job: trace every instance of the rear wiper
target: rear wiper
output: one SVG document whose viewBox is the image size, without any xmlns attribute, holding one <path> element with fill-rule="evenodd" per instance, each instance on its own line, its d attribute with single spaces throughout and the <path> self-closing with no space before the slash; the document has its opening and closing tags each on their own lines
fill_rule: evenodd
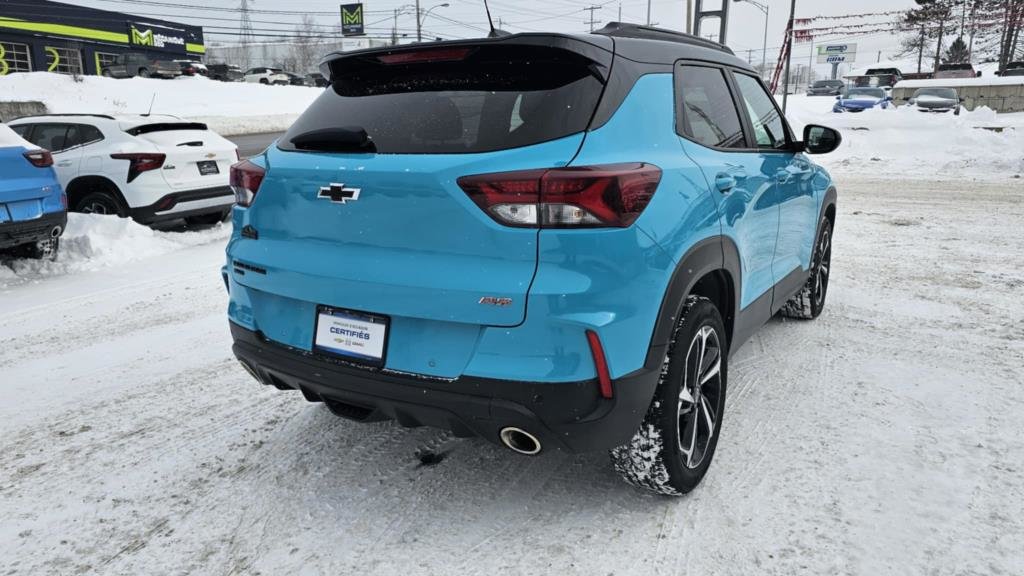
<svg viewBox="0 0 1024 576">
<path fill-rule="evenodd" d="M 372 153 L 376 152 L 376 147 L 364 128 L 356 126 L 337 127 L 317 129 L 302 133 L 293 137 L 290 141 L 297 149 L 339 152 L 359 152 Z"/>
</svg>

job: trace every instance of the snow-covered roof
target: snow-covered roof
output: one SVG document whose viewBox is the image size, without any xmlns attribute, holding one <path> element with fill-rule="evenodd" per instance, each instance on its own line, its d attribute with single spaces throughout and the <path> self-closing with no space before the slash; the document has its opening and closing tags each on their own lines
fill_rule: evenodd
<svg viewBox="0 0 1024 576">
<path fill-rule="evenodd" d="M 997 77 L 995 76 L 988 76 L 984 77 L 964 78 L 952 78 L 917 80 L 902 80 L 896 83 L 896 87 L 903 88 L 946 87 L 993 86 L 1020 85 L 1024 85 L 1024 77 L 1016 76 Z"/>
</svg>

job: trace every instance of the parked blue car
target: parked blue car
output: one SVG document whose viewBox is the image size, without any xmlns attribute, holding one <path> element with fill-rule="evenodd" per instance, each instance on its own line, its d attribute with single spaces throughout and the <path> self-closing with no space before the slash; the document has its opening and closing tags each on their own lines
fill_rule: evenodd
<svg viewBox="0 0 1024 576">
<path fill-rule="evenodd" d="M 893 98 L 889 97 L 883 88 L 863 87 L 850 88 L 844 96 L 837 96 L 832 111 L 837 113 L 848 112 L 861 112 L 867 109 L 874 108 L 887 109 Z"/>
<path fill-rule="evenodd" d="M 630 483 L 661 493 L 680 494 L 695 488 L 709 467 L 721 429 L 730 355 L 776 312 L 807 319 L 822 313 L 828 284 L 836 191 L 828 174 L 804 154 L 829 152 L 840 144 L 838 132 L 810 125 L 798 141 L 755 71 L 726 47 L 690 35 L 615 23 L 593 34 L 524 34 L 331 54 L 321 67 L 332 83 L 282 138 L 261 155 L 233 166 L 231 178 L 237 201 L 223 275 L 230 295 L 228 312 L 236 357 L 256 380 L 322 403 L 338 415 L 364 422 L 391 419 L 404 426 L 429 425 L 495 442 L 522 454 L 610 450 L 614 466 Z"/>
<path fill-rule="evenodd" d="M 66 198 L 52 167 L 53 161 L 50 152 L 39 148 L 23 140 L 5 125 L 0 124 L 0 251 L 20 257 L 56 259 L 59 247 L 59 239 L 67 224 Z"/>
</svg>

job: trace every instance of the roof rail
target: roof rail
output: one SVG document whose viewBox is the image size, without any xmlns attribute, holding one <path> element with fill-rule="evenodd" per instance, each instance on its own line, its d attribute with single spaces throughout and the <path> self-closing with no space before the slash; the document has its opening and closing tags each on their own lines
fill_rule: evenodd
<svg viewBox="0 0 1024 576">
<path fill-rule="evenodd" d="M 693 35 L 660 28 L 620 22 L 609 22 L 606 26 L 592 33 L 613 37 L 621 37 L 664 41 L 680 43 L 712 49 L 727 53 L 731 55 L 735 55 L 733 51 L 725 45 Z"/>
<path fill-rule="evenodd" d="M 109 115 L 103 114 L 81 113 L 68 113 L 62 114 L 52 113 L 50 114 L 35 114 L 17 117 L 12 119 L 12 121 L 26 118 L 47 117 L 96 117 L 114 120 L 116 119 Z"/>
</svg>

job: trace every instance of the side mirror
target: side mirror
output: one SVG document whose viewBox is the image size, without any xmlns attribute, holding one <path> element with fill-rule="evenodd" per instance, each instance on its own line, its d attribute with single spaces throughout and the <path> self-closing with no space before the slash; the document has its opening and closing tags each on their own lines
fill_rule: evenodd
<svg viewBox="0 0 1024 576">
<path fill-rule="evenodd" d="M 806 125 L 803 132 L 804 151 L 809 154 L 824 154 L 829 153 L 838 148 L 842 140 L 840 133 L 833 129 L 818 125 Z"/>
</svg>

